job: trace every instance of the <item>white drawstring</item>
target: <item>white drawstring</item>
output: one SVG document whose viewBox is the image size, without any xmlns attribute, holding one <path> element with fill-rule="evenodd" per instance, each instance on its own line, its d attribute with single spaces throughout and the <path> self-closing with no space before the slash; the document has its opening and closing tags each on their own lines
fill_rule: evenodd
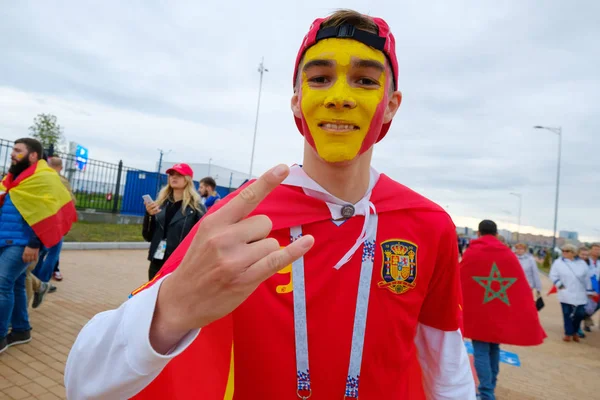
<svg viewBox="0 0 600 400">
<path fill-rule="evenodd" d="M 363 211 L 365 216 L 361 233 L 352 247 L 348 251 L 336 264 L 334 268 L 338 270 L 349 261 L 359 248 L 364 242 L 370 233 L 371 232 L 367 232 L 367 228 L 371 213 L 369 212 L 373 209 L 373 214 L 376 214 L 376 210 L 374 204 L 367 198 L 364 199 L 368 201 L 367 205 L 366 210 L 358 210 L 357 208 L 355 215 L 362 215 Z"/>
<path fill-rule="evenodd" d="M 287 185 L 301 187 L 308 196 L 324 201 L 330 210 L 333 221 L 338 221 L 342 214 L 342 209 L 347 204 L 329 193 L 314 181 L 304 172 L 300 166 L 295 165 L 290 168 L 290 173 L 283 183 Z M 367 232 L 367 228 L 370 217 L 371 209 L 375 215 L 377 210 L 374 205 L 370 200 L 372 189 L 379 178 L 379 173 L 371 168 L 369 191 L 359 202 L 354 205 L 355 212 L 353 216 L 364 215 L 365 218 L 361 232 L 355 243 L 341 259 L 335 264 L 334 268 L 339 269 L 349 261 L 366 239 L 370 232 Z"/>
</svg>

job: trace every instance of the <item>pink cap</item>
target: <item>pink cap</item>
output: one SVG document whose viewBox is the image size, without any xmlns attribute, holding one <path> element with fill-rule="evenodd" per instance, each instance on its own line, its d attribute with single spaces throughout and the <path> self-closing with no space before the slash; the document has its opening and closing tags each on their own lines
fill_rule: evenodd
<svg viewBox="0 0 600 400">
<path fill-rule="evenodd" d="M 180 163 L 172 166 L 171 168 L 167 169 L 166 173 L 169 174 L 172 172 L 176 172 L 184 176 L 188 176 L 193 177 L 193 171 L 189 165 L 184 163 Z"/>
</svg>

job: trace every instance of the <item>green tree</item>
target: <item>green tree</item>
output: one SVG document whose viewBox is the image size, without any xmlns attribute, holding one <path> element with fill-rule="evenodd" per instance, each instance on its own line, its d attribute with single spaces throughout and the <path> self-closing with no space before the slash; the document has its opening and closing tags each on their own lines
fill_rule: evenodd
<svg viewBox="0 0 600 400">
<path fill-rule="evenodd" d="M 547 251 L 546 255 L 543 261 L 543 268 L 547 271 L 550 269 L 552 260 L 552 255 L 550 250 L 548 251 Z"/>
<path fill-rule="evenodd" d="M 59 148 L 64 142 L 62 127 L 57 123 L 57 117 L 51 114 L 38 114 L 34 119 L 33 125 L 29 127 L 32 136 L 40 141 L 44 147 L 44 149 L 48 149 L 53 144 L 55 150 L 59 150 Z"/>
</svg>

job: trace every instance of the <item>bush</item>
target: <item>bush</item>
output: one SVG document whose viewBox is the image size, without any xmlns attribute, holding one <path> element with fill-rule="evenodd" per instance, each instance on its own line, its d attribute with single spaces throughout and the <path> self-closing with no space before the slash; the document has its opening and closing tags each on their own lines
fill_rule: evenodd
<svg viewBox="0 0 600 400">
<path fill-rule="evenodd" d="M 548 251 L 545 256 L 543 263 L 543 267 L 545 270 L 549 270 L 551 266 L 551 264 L 552 256 L 550 251 Z"/>
</svg>

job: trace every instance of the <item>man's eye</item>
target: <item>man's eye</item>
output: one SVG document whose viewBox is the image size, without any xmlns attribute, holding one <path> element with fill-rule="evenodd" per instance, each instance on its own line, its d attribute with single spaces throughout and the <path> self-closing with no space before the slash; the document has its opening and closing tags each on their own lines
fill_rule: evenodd
<svg viewBox="0 0 600 400">
<path fill-rule="evenodd" d="M 320 84 L 324 84 L 329 82 L 328 78 L 327 78 L 323 76 L 317 76 L 309 79 L 309 82 L 314 83 Z"/>
<path fill-rule="evenodd" d="M 375 80 L 368 78 L 362 78 L 358 80 L 358 84 L 366 86 L 370 86 L 379 85 L 379 83 Z"/>
</svg>

